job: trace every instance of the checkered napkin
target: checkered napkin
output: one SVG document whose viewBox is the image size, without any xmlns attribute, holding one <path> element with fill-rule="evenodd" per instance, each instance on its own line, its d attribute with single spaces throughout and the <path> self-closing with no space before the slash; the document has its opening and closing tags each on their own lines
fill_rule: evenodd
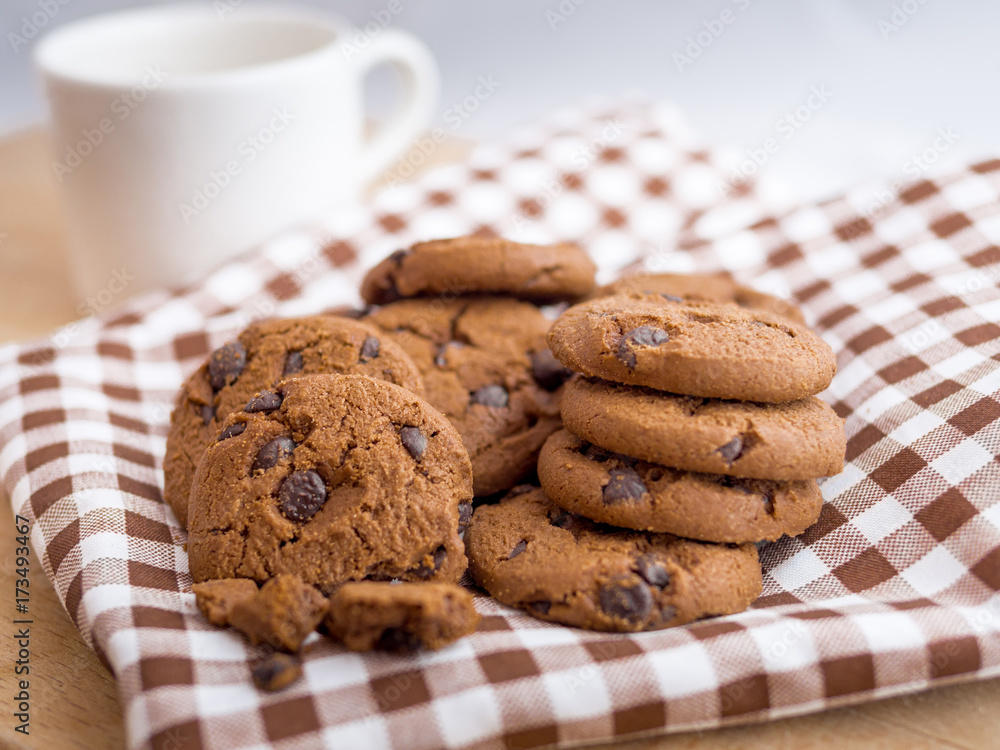
<svg viewBox="0 0 1000 750">
<path fill-rule="evenodd" d="M 463 165 L 438 168 L 413 183 L 385 187 L 367 206 L 342 209 L 320 223 L 278 238 L 185 290 L 149 293 L 108 314 L 58 331 L 45 341 L 0 348 L 0 478 L 16 512 L 30 519 L 32 544 L 71 617 L 119 681 L 130 746 L 180 750 L 275 747 L 397 748 L 530 747 L 764 720 L 925 689 L 940 682 L 1000 675 L 1000 467 L 1000 292 L 1000 159 L 931 181 L 861 193 L 771 216 L 755 185 L 737 182 L 717 151 L 704 148 L 668 106 L 628 99 L 561 113 L 498 144 L 481 146 Z M 182 531 L 160 498 L 165 435 L 174 392 L 207 354 L 256 317 L 306 314 L 354 302 L 361 272 L 387 253 L 417 239 L 492 231 L 518 240 L 577 240 L 592 252 L 606 278 L 627 263 L 653 271 L 730 269 L 740 279 L 793 299 L 837 353 L 840 370 L 826 396 L 846 421 L 849 462 L 843 473 L 822 484 L 826 503 L 819 523 L 801 537 L 766 546 L 764 594 L 750 612 L 660 632 L 625 635 L 592 633 L 534 620 L 482 596 L 476 602 L 484 618 L 478 633 L 440 652 L 405 656 L 354 654 L 318 635 L 305 660 L 304 679 L 276 695 L 257 691 L 249 674 L 253 651 L 237 633 L 208 626 L 195 609 Z"/>
</svg>

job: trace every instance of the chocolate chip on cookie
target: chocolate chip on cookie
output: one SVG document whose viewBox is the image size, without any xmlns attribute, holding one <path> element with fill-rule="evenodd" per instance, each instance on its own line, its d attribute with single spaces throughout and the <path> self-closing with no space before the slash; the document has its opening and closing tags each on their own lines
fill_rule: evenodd
<svg viewBox="0 0 1000 750">
<path fill-rule="evenodd" d="M 459 533 L 464 533 L 468 527 L 473 514 L 473 506 L 471 502 L 466 502 L 459 505 Z"/>
<path fill-rule="evenodd" d="M 509 403 L 509 395 L 506 389 L 500 385 L 488 385 L 478 389 L 472 393 L 471 398 L 472 403 L 494 408 L 505 408 Z"/>
<path fill-rule="evenodd" d="M 626 575 L 611 579 L 600 586 L 598 599 L 601 609 L 609 616 L 637 624 L 642 623 L 647 619 L 654 604 L 653 596 L 649 586 L 643 581 L 636 581 L 633 576 Z"/>
<path fill-rule="evenodd" d="M 659 589 L 663 589 L 670 585 L 670 574 L 666 563 L 658 558 L 654 553 L 637 557 L 633 570 L 649 585 Z"/>
<path fill-rule="evenodd" d="M 572 376 L 573 371 L 563 365 L 555 358 L 550 349 L 546 348 L 531 354 L 531 369 L 532 375 L 538 385 L 548 391 L 555 391 L 564 384 L 567 379 Z"/>
<path fill-rule="evenodd" d="M 417 567 L 412 568 L 410 572 L 414 580 L 426 580 L 431 579 L 448 559 L 448 551 L 443 545 L 430 554 L 425 556 Z"/>
<path fill-rule="evenodd" d="M 304 365 L 303 355 L 301 351 L 291 351 L 287 353 L 284 366 L 282 372 L 282 376 L 286 378 L 292 375 L 302 372 Z"/>
<path fill-rule="evenodd" d="M 400 439 L 402 443 L 414 460 L 419 461 L 427 445 L 427 437 L 416 427 L 406 426 L 401 428 L 400 433 Z"/>
<path fill-rule="evenodd" d="M 244 408 L 244 412 L 251 413 L 273 411 L 281 407 L 282 397 L 280 394 L 270 390 L 265 390 L 256 395 L 248 401 Z"/>
<path fill-rule="evenodd" d="M 670 338 L 667 331 L 649 326 L 644 325 L 633 329 L 621 336 L 615 355 L 629 368 L 635 368 L 637 361 L 635 350 L 641 347 L 655 347 L 668 342 Z"/>
<path fill-rule="evenodd" d="M 252 468 L 252 472 L 265 471 L 275 466 L 282 460 L 291 456 L 296 448 L 296 443 L 291 437 L 281 436 L 270 440 L 262 446 L 257 455 Z"/>
<path fill-rule="evenodd" d="M 242 422 L 235 422 L 224 428 L 219 434 L 217 441 L 220 442 L 235 436 L 242 434 L 246 427 L 246 424 Z"/>
<path fill-rule="evenodd" d="M 730 467 L 742 456 L 744 448 L 744 441 L 742 435 L 736 435 L 728 442 L 717 449 L 717 452 Z"/>
<path fill-rule="evenodd" d="M 472 499 L 471 466 L 459 436 L 447 419 L 414 394 L 398 386 L 363 376 L 308 375 L 281 382 L 282 407 L 276 411 L 234 414 L 229 418 L 244 426 L 243 433 L 209 447 L 195 477 L 191 496 L 188 550 L 191 574 L 195 581 L 237 577 L 263 582 L 279 574 L 290 574 L 327 592 L 346 581 L 364 579 L 457 581 L 466 565 L 459 529 L 461 506 Z M 418 460 L 399 437 L 403 426 L 416 430 L 425 441 Z"/>
<path fill-rule="evenodd" d="M 743 611 L 759 594 L 763 583 L 754 544 L 730 545 L 698 543 L 667 534 L 639 533 L 603 526 L 576 515 L 568 529 L 551 521 L 560 512 L 539 488 L 477 508 L 466 536 L 472 577 L 500 602 L 524 609 L 536 617 L 579 627 L 609 631 L 642 631 L 679 625 L 707 616 Z"/>
<path fill-rule="evenodd" d="M 264 321 L 252 325 L 239 334 L 239 338 L 216 351 L 183 385 L 172 414 L 164 464 L 165 483 L 164 496 L 183 526 L 187 524 L 187 507 L 193 475 L 207 446 L 218 438 L 223 423 L 231 413 L 242 411 L 249 413 L 265 412 L 280 409 L 282 396 L 275 386 L 284 378 L 315 373 L 361 374 L 394 383 L 419 393 L 422 389 L 421 378 L 413 362 L 397 345 L 380 342 L 378 331 L 358 321 L 329 315 L 302 318 Z"/>
<path fill-rule="evenodd" d="M 603 502 L 607 504 L 615 504 L 623 502 L 633 502 L 639 500 L 648 493 L 648 489 L 637 472 L 628 466 L 609 470 L 609 480 L 602 492 Z"/>
<path fill-rule="evenodd" d="M 359 357 L 359 362 L 365 363 L 378 357 L 380 353 L 380 340 L 374 336 L 368 336 L 363 343 Z"/>
<path fill-rule="evenodd" d="M 213 389 L 219 390 L 235 382 L 242 373 L 246 365 L 247 359 L 247 352 L 242 342 L 236 341 L 227 344 L 214 351 L 208 360 L 208 373 L 210 383 Z"/>
<path fill-rule="evenodd" d="M 327 491 L 323 478 L 314 470 L 292 472 L 284 479 L 280 487 L 278 495 L 278 509 L 286 518 L 300 522 L 308 520 L 320 509 L 327 499 Z"/>
</svg>

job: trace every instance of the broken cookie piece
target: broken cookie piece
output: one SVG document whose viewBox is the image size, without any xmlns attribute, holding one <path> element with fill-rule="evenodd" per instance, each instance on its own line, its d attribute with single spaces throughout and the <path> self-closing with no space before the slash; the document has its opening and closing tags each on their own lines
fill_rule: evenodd
<svg viewBox="0 0 1000 750">
<path fill-rule="evenodd" d="M 234 578 L 230 579 L 215 579 L 193 584 L 191 589 L 195 595 L 198 607 L 207 620 L 215 626 L 225 626 L 229 624 L 229 617 L 232 610 L 235 606 L 256 596 L 258 592 L 257 584 L 249 579 Z"/>
<path fill-rule="evenodd" d="M 325 625 L 330 635 L 343 641 L 348 648 L 354 651 L 382 650 L 399 653 L 408 653 L 422 648 L 439 649 L 474 631 L 480 617 L 474 608 L 472 595 L 460 586 L 449 584 L 423 583 L 399 584 L 365 581 L 344 584 L 331 597 Z"/>
<path fill-rule="evenodd" d="M 314 588 L 290 574 L 280 574 L 264 584 L 255 596 L 238 602 L 229 613 L 229 624 L 243 633 L 254 644 L 266 643 L 277 650 L 298 652 L 304 640 L 322 620 L 328 605 L 327 599 Z"/>
</svg>

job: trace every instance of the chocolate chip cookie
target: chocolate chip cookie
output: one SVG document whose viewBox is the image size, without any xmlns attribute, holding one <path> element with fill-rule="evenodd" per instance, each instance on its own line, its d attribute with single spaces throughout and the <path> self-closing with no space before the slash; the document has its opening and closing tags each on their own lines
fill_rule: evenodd
<svg viewBox="0 0 1000 750">
<path fill-rule="evenodd" d="M 472 461 L 475 495 L 489 495 L 509 488 L 534 469 L 541 444 L 561 425 L 558 408 L 561 385 L 571 373 L 552 357 L 545 339 L 551 323 L 534 305 L 505 298 L 464 298 L 455 300 L 404 300 L 379 308 L 367 318 L 410 355 L 423 376 L 426 400 L 448 417 L 460 433 Z"/>
<path fill-rule="evenodd" d="M 668 534 L 639 533 L 605 526 L 557 507 L 540 489 L 532 488 L 524 492 L 511 492 L 498 504 L 477 507 L 466 537 L 471 571 L 475 580 L 500 602 L 524 609 L 536 617 L 589 629 L 611 631 L 637 631 L 658 629 L 683 624 L 703 617 L 744 611 L 761 592 L 762 577 L 755 546 L 711 544 L 682 539 Z"/>
<path fill-rule="evenodd" d="M 829 385 L 836 370 L 836 360 L 829 346 L 812 330 L 770 313 L 731 306 L 706 303 L 669 303 L 661 295 L 635 294 L 600 298 L 569 308 L 554 324 L 548 337 L 552 351 L 563 364 L 585 375 L 687 395 L 779 403 L 819 393 Z"/>
<path fill-rule="evenodd" d="M 261 390 L 271 388 L 281 379 L 316 373 L 359 374 L 385 380 L 418 393 L 422 390 L 420 375 L 409 357 L 397 346 L 380 338 L 377 331 L 358 321 L 329 315 L 264 321 L 249 326 L 233 341 L 217 349 L 202 366 L 185 381 L 178 396 L 171 418 L 164 463 L 165 486 L 164 497 L 183 526 L 187 526 L 187 508 L 192 479 L 206 447 L 215 439 L 225 418 L 231 413 L 242 410 L 248 400 Z"/>
<path fill-rule="evenodd" d="M 773 313 L 799 324 L 806 323 L 801 311 L 794 305 L 780 298 L 737 283 L 727 274 L 640 274 L 624 277 L 597 289 L 592 293 L 591 298 L 633 293 L 648 294 L 660 294 L 666 301 L 679 302 L 707 302 L 719 304 L 731 304 L 745 308 Z"/>
<path fill-rule="evenodd" d="M 736 543 L 778 540 L 783 535 L 796 536 L 818 520 L 823 499 L 815 479 L 783 482 L 681 471 L 608 451 L 561 430 L 548 438 L 539 457 L 538 474 L 543 490 L 560 507 L 603 523 L 642 531 L 663 532 L 704 541 Z"/>
<path fill-rule="evenodd" d="M 577 246 L 566 243 L 545 246 L 522 244 L 499 238 L 460 237 L 419 243 L 406 250 L 398 250 L 369 271 L 361 285 L 362 298 L 371 304 L 386 304 L 402 298 L 428 296 L 448 298 L 466 294 L 497 293 L 538 302 L 577 299 L 593 289 L 596 267 L 585 252 Z"/>
<path fill-rule="evenodd" d="M 421 583 L 401 584 L 370 582 L 346 583 L 332 595 L 325 625 L 330 635 L 340 639 L 353 651 L 383 650 L 399 653 L 408 653 L 422 648 L 439 649 L 474 631 L 480 618 L 473 605 L 472 595 L 462 587 L 452 584 Z"/>
<path fill-rule="evenodd" d="M 245 577 L 261 582 L 286 572 L 328 593 L 343 582 L 360 579 L 457 581 L 467 566 L 459 533 L 460 505 L 472 501 L 471 466 L 457 432 L 443 416 L 417 396 L 401 387 L 363 376 L 310 375 L 288 380 L 249 399 L 243 411 L 228 416 L 196 472 L 191 495 L 188 551 L 191 575 L 196 582 L 217 578 Z"/>
<path fill-rule="evenodd" d="M 585 378 L 573 378 L 563 390 L 562 415 L 566 428 L 574 434 L 605 449 L 678 469 L 742 477 L 781 480 L 813 479 L 837 474 L 842 470 L 847 446 L 843 420 L 825 403 L 814 397 L 778 404 L 764 404 L 680 396 Z"/>
</svg>

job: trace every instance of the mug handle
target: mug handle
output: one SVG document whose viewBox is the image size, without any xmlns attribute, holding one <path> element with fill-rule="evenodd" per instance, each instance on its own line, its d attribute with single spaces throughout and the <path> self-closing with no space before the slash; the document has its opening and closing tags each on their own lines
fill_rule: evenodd
<svg viewBox="0 0 1000 750">
<path fill-rule="evenodd" d="M 360 81 L 374 68 L 382 64 L 392 65 L 400 74 L 403 80 L 404 99 L 386 121 L 379 124 L 377 131 L 366 140 L 361 160 L 360 178 L 365 185 L 371 182 L 379 171 L 389 167 L 426 128 L 439 95 L 440 83 L 438 68 L 428 48 L 412 34 L 393 29 L 385 29 L 374 37 L 355 64 L 355 73 Z"/>
</svg>

